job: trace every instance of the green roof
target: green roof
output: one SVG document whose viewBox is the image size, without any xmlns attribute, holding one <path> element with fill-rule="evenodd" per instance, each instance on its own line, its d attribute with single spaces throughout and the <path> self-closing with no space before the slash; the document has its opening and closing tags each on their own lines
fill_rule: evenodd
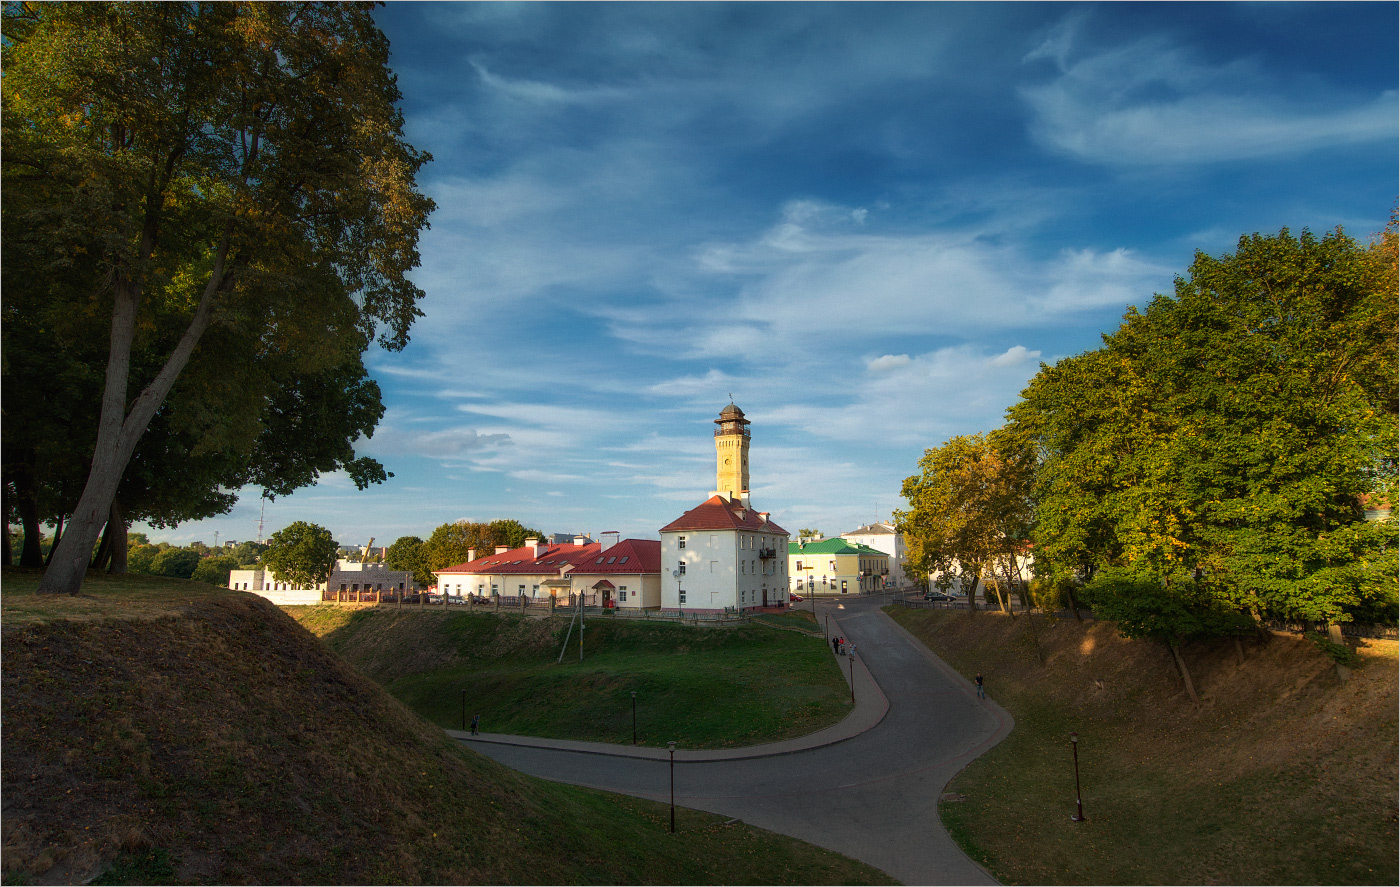
<svg viewBox="0 0 1400 887">
<path fill-rule="evenodd" d="M 838 537 L 823 540 L 818 542 L 807 542 L 804 547 L 794 541 L 789 541 L 788 555 L 809 554 L 837 554 L 888 557 L 887 553 L 862 544 L 853 542 Z"/>
</svg>

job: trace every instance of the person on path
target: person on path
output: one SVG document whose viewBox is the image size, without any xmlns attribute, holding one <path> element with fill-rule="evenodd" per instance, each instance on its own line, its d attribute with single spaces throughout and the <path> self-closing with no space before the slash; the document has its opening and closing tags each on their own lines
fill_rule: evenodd
<svg viewBox="0 0 1400 887">
<path fill-rule="evenodd" d="M 982 675 L 980 672 L 976 674 L 975 680 L 978 698 L 985 699 L 984 684 L 984 680 Z"/>
<path fill-rule="evenodd" d="M 479 729 L 480 715 L 478 714 L 473 716 L 471 723 L 471 735 L 478 735 Z"/>
<path fill-rule="evenodd" d="M 833 652 L 835 653 L 839 651 L 839 646 L 840 638 L 837 636 L 833 636 L 831 639 L 831 643 L 833 648 Z"/>
<path fill-rule="evenodd" d="M 853 659 L 855 655 L 856 647 L 855 643 L 851 643 L 847 650 L 847 656 Z"/>
</svg>

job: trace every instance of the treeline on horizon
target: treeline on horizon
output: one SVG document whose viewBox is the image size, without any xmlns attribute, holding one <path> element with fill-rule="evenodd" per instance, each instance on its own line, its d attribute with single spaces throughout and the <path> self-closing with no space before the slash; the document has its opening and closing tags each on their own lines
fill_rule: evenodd
<svg viewBox="0 0 1400 887">
<path fill-rule="evenodd" d="M 1115 620 L 1125 636 L 1158 639 L 1177 652 L 1185 641 L 1255 632 L 1267 617 L 1326 624 L 1397 622 L 1397 228 L 1394 213 L 1387 229 L 1363 245 L 1342 232 L 1243 236 L 1233 254 L 1211 257 L 1200 252 L 1171 295 L 1156 295 L 1142 312 L 1132 307 L 1100 348 L 1042 366 L 997 430 L 953 438 L 927 451 L 902 490 L 909 507 L 895 515 L 908 547 L 911 577 L 935 576 L 935 584 L 978 582 L 1006 609 L 1014 594 L 1025 603 L 1075 607 L 1088 604 L 1100 618 Z M 1323 647 L 1341 662 L 1347 652 Z"/>
</svg>

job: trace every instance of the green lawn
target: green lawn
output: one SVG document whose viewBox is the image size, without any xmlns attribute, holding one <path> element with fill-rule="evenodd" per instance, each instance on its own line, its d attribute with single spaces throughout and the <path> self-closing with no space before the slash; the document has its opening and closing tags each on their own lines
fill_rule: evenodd
<svg viewBox="0 0 1400 887">
<path fill-rule="evenodd" d="M 672 739 L 688 749 L 744 746 L 804 735 L 839 721 L 850 712 L 849 691 L 824 639 L 764 624 L 712 628 L 600 618 L 587 622 L 580 662 L 577 625 L 564 649 L 569 621 L 472 612 L 442 613 L 368 609 L 349 614 L 326 607 L 288 608 L 298 620 L 326 638 L 331 647 L 423 717 L 444 727 L 461 728 L 464 688 L 468 718 L 480 713 L 482 731 L 566 739 L 623 743 L 632 742 L 632 692 L 636 690 L 636 725 L 639 744 L 661 746 Z M 781 617 L 793 627 L 816 628 L 809 615 Z"/>
</svg>

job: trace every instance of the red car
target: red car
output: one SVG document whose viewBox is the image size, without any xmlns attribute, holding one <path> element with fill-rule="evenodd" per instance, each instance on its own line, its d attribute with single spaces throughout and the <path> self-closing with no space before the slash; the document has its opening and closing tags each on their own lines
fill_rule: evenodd
<svg viewBox="0 0 1400 887">
<path fill-rule="evenodd" d="M 792 593 L 790 596 L 790 602 L 800 602 L 804 600 L 802 596 Z"/>
</svg>

